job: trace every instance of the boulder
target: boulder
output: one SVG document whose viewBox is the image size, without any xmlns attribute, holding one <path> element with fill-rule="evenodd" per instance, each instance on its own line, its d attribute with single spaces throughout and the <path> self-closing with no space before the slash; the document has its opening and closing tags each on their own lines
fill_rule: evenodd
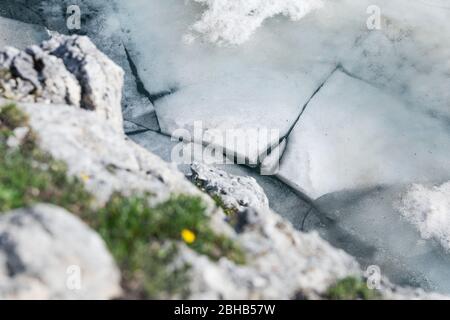
<svg viewBox="0 0 450 320">
<path fill-rule="evenodd" d="M 61 104 L 65 104 L 89 110 L 93 110 L 104 118 L 109 120 L 115 129 L 120 132 L 124 130 L 121 109 L 121 103 L 123 80 L 123 70 L 97 49 L 93 43 L 87 37 L 79 36 L 69 36 L 55 35 L 51 40 L 43 42 L 40 46 L 31 46 L 22 51 L 12 48 L 7 48 L 0 52 L 0 96 L 16 101 Z"/>
<path fill-rule="evenodd" d="M 81 98 L 81 107 L 88 110 L 94 110 L 112 123 L 115 128 L 122 130 L 123 125 L 121 104 L 124 73 L 122 69 L 100 51 L 96 47 L 88 37 L 80 36 L 70 36 L 70 37 L 60 35 L 54 37 L 48 41 L 43 43 L 41 47 L 50 54 L 63 60 L 66 67 L 77 79 L 80 85 L 82 91 Z"/>
<path fill-rule="evenodd" d="M 0 299 L 109 299 L 121 295 L 120 280 L 120 274 L 102 239 L 79 219 L 63 209 L 55 206 L 40 204 L 28 209 L 21 209 L 0 215 Z"/>
<path fill-rule="evenodd" d="M 0 52 L 0 71 L 3 75 L 0 79 L 0 95 L 8 99 L 19 101 L 65 104 L 80 107 L 81 89 L 76 78 L 67 70 L 62 60 L 50 55 L 37 46 L 32 46 L 22 51 L 9 47 Z"/>
</svg>

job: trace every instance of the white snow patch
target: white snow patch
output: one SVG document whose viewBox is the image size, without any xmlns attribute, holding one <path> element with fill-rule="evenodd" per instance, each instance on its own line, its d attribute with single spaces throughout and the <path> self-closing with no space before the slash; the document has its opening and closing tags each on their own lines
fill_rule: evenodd
<svg viewBox="0 0 450 320">
<path fill-rule="evenodd" d="M 321 0 L 193 0 L 209 7 L 202 15 L 200 19 L 190 27 L 190 32 L 184 37 L 189 43 L 199 36 L 209 41 L 220 45 L 227 44 L 238 45 L 247 41 L 255 31 L 268 18 L 278 15 L 283 15 L 288 17 L 294 21 L 298 21 L 310 12 L 321 7 L 323 3 Z"/>
<path fill-rule="evenodd" d="M 398 206 L 399 212 L 411 223 L 419 230 L 420 234 L 423 239 L 436 239 L 446 250 L 450 250 L 450 181 L 439 186 L 428 187 L 423 185 L 417 184 L 412 185 L 410 189 L 404 194 Z"/>
</svg>

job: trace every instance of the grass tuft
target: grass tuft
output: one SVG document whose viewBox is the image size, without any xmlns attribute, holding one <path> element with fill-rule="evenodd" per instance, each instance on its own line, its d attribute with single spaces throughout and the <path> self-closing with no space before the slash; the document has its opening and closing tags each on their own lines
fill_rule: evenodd
<svg viewBox="0 0 450 320">
<path fill-rule="evenodd" d="M 48 154 L 38 148 L 35 137 L 30 129 L 18 148 L 7 148 L 7 139 L 12 136 L 14 129 L 28 125 L 28 118 L 13 103 L 0 108 L 0 153 L 2 157 L 0 161 L 0 212 L 23 207 L 27 207 L 39 202 L 48 202 L 62 207 L 76 214 L 80 213 L 90 208 L 92 197 L 84 188 L 83 184 L 76 178 L 68 177 L 65 164 L 55 160 Z"/>
<path fill-rule="evenodd" d="M 183 231 L 188 230 L 195 236 L 195 240 L 185 244 L 195 251 L 217 261 L 220 257 L 226 257 L 238 263 L 245 263 L 244 255 L 234 242 L 224 236 L 215 234 L 209 227 L 209 219 L 205 211 L 205 206 L 200 198 L 183 195 L 175 196 L 155 207 L 149 206 L 147 197 L 126 197 L 116 194 L 110 200 L 105 207 L 89 217 L 85 217 L 89 224 L 100 233 L 122 270 L 126 283 L 140 283 L 131 291 L 140 292 L 141 296 L 148 298 L 162 298 L 156 294 L 163 292 L 168 295 L 181 294 L 186 294 L 184 287 L 188 266 L 182 266 L 169 272 L 167 270 L 170 261 L 176 254 L 176 248 L 175 243 L 183 241 Z"/>
<path fill-rule="evenodd" d="M 19 127 L 28 125 L 28 118 L 26 114 L 19 110 L 15 104 L 11 103 L 5 105 L 0 108 L 0 128 L 3 130 L 13 130 Z"/>
<path fill-rule="evenodd" d="M 364 280 L 359 278 L 353 277 L 347 277 L 340 280 L 329 288 L 326 293 L 326 298 L 333 300 L 374 300 L 382 298 L 378 291 L 369 289 L 367 285 Z"/>
</svg>

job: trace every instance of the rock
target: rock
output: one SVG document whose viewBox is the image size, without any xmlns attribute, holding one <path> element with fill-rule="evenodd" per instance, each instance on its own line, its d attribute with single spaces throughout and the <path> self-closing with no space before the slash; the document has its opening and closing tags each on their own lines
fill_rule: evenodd
<svg viewBox="0 0 450 320">
<path fill-rule="evenodd" d="M 204 258 L 189 250 L 180 252 L 179 258 L 192 265 L 191 280 L 191 298 L 209 297 L 242 298 L 289 298 L 300 290 L 310 297 L 316 297 L 331 284 L 341 277 L 360 273 L 357 262 L 344 252 L 333 248 L 315 234 L 304 234 L 296 230 L 279 216 L 268 209 L 268 201 L 262 190 L 253 179 L 233 176 L 226 174 L 221 177 L 218 171 L 208 177 L 208 185 L 215 186 L 226 193 L 232 203 L 238 204 L 245 211 L 252 206 L 256 208 L 239 234 L 234 231 L 225 219 L 223 212 L 215 207 L 210 198 L 193 185 L 176 169 L 115 131 L 111 124 L 95 113 L 67 106 L 61 106 L 25 103 L 18 106 L 28 114 L 30 125 L 36 134 L 40 147 L 49 152 L 57 159 L 66 161 L 70 175 L 82 176 L 88 190 L 94 194 L 99 201 L 106 201 L 115 190 L 125 194 L 149 192 L 154 196 L 154 201 L 163 201 L 173 193 L 181 193 L 201 196 L 208 205 L 207 211 L 211 218 L 211 228 L 237 241 L 246 253 L 248 261 L 245 265 L 238 265 L 224 258 L 217 263 Z M 227 286 L 220 286 L 221 282 L 228 282 Z"/>
<path fill-rule="evenodd" d="M 219 196 L 226 207 L 239 209 L 238 216 L 241 223 L 237 228 L 236 240 L 244 249 L 249 265 L 239 266 L 222 259 L 219 263 L 204 272 L 207 261 L 192 258 L 193 252 L 185 252 L 185 258 L 192 267 L 196 292 L 193 288 L 193 298 L 213 298 L 238 299 L 245 298 L 268 299 L 291 299 L 298 290 L 310 298 L 316 298 L 335 281 L 340 278 L 350 275 L 360 275 L 358 263 L 344 252 L 331 247 L 315 233 L 307 234 L 298 231 L 269 209 L 267 197 L 262 189 L 253 178 L 231 175 L 219 169 L 195 162 L 191 167 L 193 174 L 193 180 L 206 190 L 209 194 Z M 213 277 L 214 273 L 221 277 Z"/>
<path fill-rule="evenodd" d="M 292 226 L 270 210 L 257 211 L 259 216 L 255 223 L 239 234 L 235 240 L 243 247 L 247 261 L 245 265 L 237 265 L 226 259 L 222 259 L 216 263 L 210 261 L 186 248 L 179 257 L 191 266 L 190 273 L 192 279 L 190 289 L 192 299 L 292 299 L 299 290 L 306 297 L 313 299 L 320 297 L 328 287 L 341 278 L 348 276 L 359 276 L 361 272 L 357 262 L 343 251 L 335 249 L 319 237 L 317 233 L 306 234 L 295 230 Z"/>
<path fill-rule="evenodd" d="M 102 239 L 77 218 L 61 208 L 44 204 L 27 209 L 19 209 L 0 216 L 0 299 L 109 299 L 121 295 L 120 282 L 120 274 Z M 80 275 L 79 282 L 76 277 Z"/>
<path fill-rule="evenodd" d="M 123 71 L 95 47 L 87 37 L 71 36 L 54 36 L 51 40 L 44 42 L 39 46 L 32 46 L 22 51 L 12 48 L 8 48 L 0 52 L 0 95 L 8 99 L 26 102 L 37 102 L 57 104 L 65 104 L 90 110 L 94 110 L 103 117 L 109 120 L 117 131 L 122 132 L 121 95 L 123 80 Z"/>
<path fill-rule="evenodd" d="M 250 207 L 252 208 L 269 209 L 269 201 L 262 188 L 257 183 L 255 179 L 250 177 L 243 177 L 230 175 L 224 171 L 201 163 L 195 162 L 191 167 L 193 181 L 203 188 L 209 193 L 220 197 L 226 207 L 237 209 L 241 211 Z"/>
<path fill-rule="evenodd" d="M 13 100 L 20 101 L 67 104 L 79 107 L 80 103 L 81 90 L 77 80 L 65 67 L 63 62 L 59 59 L 53 56 L 49 55 L 39 47 L 32 46 L 23 51 L 12 48 L 7 48 L 0 53 L 0 70 L 5 76 L 0 79 L 0 94 L 6 98 Z"/>
<path fill-rule="evenodd" d="M 246 223 L 237 234 L 231 229 L 222 212 L 210 205 L 207 212 L 212 218 L 211 224 L 214 229 L 226 234 L 237 242 L 246 254 L 247 264 L 238 265 L 224 258 L 216 263 L 185 248 L 180 252 L 179 259 L 191 265 L 190 298 L 201 298 L 290 299 L 300 292 L 304 296 L 310 298 L 320 298 L 329 285 L 344 277 L 351 275 L 360 276 L 362 273 L 356 260 L 343 251 L 334 248 L 319 237 L 317 233 L 303 233 L 296 230 L 278 215 L 267 208 L 267 199 L 257 184 L 251 179 L 229 175 L 220 175 L 218 171 L 212 171 L 216 174 L 208 175 L 208 185 L 218 186 L 209 190 L 224 190 L 232 203 L 242 203 L 242 194 L 237 193 L 239 189 L 245 195 L 258 193 L 258 197 L 248 197 L 242 212 L 247 215 Z M 71 107 L 40 104 L 20 104 L 19 107 L 29 115 L 31 128 L 36 132 L 40 146 L 55 157 L 67 163 L 70 175 L 83 176 L 87 188 L 99 199 L 106 201 L 113 192 L 118 191 L 128 195 L 138 192 L 151 192 L 157 201 L 166 199 L 173 193 L 185 193 L 201 196 L 207 204 L 213 202 L 173 167 L 144 149 L 136 145 L 114 130 L 110 123 L 95 113 Z M 235 191 L 229 192 L 233 183 L 237 184 Z M 18 286 L 22 282 L 15 282 Z"/>
<path fill-rule="evenodd" d="M 302 230 L 302 226 L 306 216 L 308 216 L 308 221 L 312 221 L 313 215 L 311 214 L 311 201 L 300 195 L 294 190 L 277 179 L 272 176 L 260 175 L 257 171 L 247 167 L 234 164 L 215 164 L 214 166 L 230 174 L 234 175 L 250 177 L 254 178 L 263 189 L 269 201 L 271 209 L 284 218 L 293 223 L 294 227 Z M 173 141 L 170 137 L 151 131 L 139 132 L 129 135 L 129 138 L 149 151 L 159 156 L 165 161 L 170 162 L 174 161 L 173 152 L 180 149 L 180 141 Z M 178 163 L 177 168 L 186 175 L 192 175 L 190 156 L 189 161 Z M 183 147 L 183 153 L 187 150 L 195 161 L 200 162 L 205 159 L 197 159 L 193 150 L 197 150 L 197 147 L 190 143 Z M 263 164 L 275 163 L 273 155 L 278 152 L 273 151 L 270 155 L 264 159 Z M 265 173 L 274 172 L 271 170 L 277 166 L 265 166 Z M 201 153 L 203 156 L 204 147 Z"/>
<path fill-rule="evenodd" d="M 79 177 L 86 177 L 86 187 L 97 199 L 101 203 L 107 201 L 113 192 L 120 192 L 126 195 L 137 193 L 151 192 L 154 196 L 155 201 L 165 201 L 172 192 L 193 194 L 203 197 L 212 204 L 211 200 L 205 196 L 194 186 L 173 166 L 165 162 L 130 140 L 122 133 L 118 132 L 111 122 L 104 119 L 96 113 L 63 105 L 52 105 L 28 103 L 23 103 L 18 106 L 29 115 L 31 127 L 38 136 L 40 147 L 48 152 L 55 158 L 67 163 L 69 174 Z"/>
<path fill-rule="evenodd" d="M 102 116 L 110 121 L 116 129 L 121 131 L 123 125 L 121 104 L 124 73 L 122 69 L 113 62 L 105 55 L 100 51 L 96 47 L 87 37 L 79 36 L 56 36 L 41 45 L 44 50 L 57 57 L 63 60 L 67 69 L 77 78 L 82 90 L 81 103 L 81 107 L 88 110 L 94 110 Z"/>
<path fill-rule="evenodd" d="M 83 1 L 63 0 L 17 0 L 2 4 L 0 8 L 0 15 L 17 20 L 46 27 L 50 30 L 65 34 L 75 34 L 88 36 L 98 48 L 125 71 L 122 105 L 124 112 L 124 118 L 131 121 L 124 123 L 126 131 L 134 131 L 132 122 L 138 122 L 145 121 L 145 127 L 149 127 L 155 130 L 160 130 L 152 103 L 140 82 L 138 70 L 135 70 L 133 48 L 123 39 L 127 31 L 120 23 L 115 3 L 89 0 Z M 79 30 L 75 29 L 71 30 L 67 29 L 67 16 L 61 13 L 66 11 L 68 7 L 75 4 L 79 6 L 82 17 L 82 22 Z M 39 43 L 40 39 L 26 44 Z"/>
</svg>

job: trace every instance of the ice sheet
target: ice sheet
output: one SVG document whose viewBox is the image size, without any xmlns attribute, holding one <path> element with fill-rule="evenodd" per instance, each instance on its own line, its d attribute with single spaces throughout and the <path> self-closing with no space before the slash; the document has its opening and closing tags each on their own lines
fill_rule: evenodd
<svg viewBox="0 0 450 320">
<path fill-rule="evenodd" d="M 279 176 L 290 184 L 314 198 L 329 193 L 347 189 L 354 189 L 374 186 L 382 184 L 394 184 L 438 180 L 450 177 L 450 125 L 442 119 L 434 117 L 426 112 L 413 108 L 397 97 L 390 95 L 364 82 L 337 71 L 309 104 L 288 139 L 288 146 L 282 161 Z"/>
<path fill-rule="evenodd" d="M 137 0 L 118 3 L 123 23 L 129 33 L 129 41 L 127 45 L 138 68 L 145 86 L 152 94 L 167 93 L 164 97 L 154 102 L 161 129 L 167 134 L 172 134 L 177 128 L 186 128 L 193 132 L 193 121 L 202 121 L 205 130 L 262 129 L 277 129 L 281 137 L 286 134 L 294 123 L 305 103 L 329 75 L 344 52 L 349 49 L 357 37 L 364 32 L 366 14 L 363 8 L 352 23 L 338 19 L 345 14 L 345 8 L 332 4 L 322 11 L 305 16 L 302 20 L 295 22 L 280 16 L 267 20 L 248 42 L 238 47 L 218 47 L 212 44 L 196 41 L 190 44 L 183 42 L 183 37 L 191 25 L 202 13 L 202 6 L 196 3 L 177 0 L 155 0 L 149 1 Z M 262 150 L 253 142 L 252 151 L 247 158 L 255 159 Z M 241 155 L 246 152 L 237 147 L 232 150 Z M 270 139 L 262 149 L 272 146 Z M 330 14 L 337 14 L 336 18 L 330 19 Z"/>
<path fill-rule="evenodd" d="M 0 50 L 7 46 L 12 46 L 21 49 L 23 49 L 31 45 L 39 43 L 44 40 L 48 39 L 49 36 L 45 27 L 40 26 L 21 22 L 6 18 L 0 16 Z"/>
<path fill-rule="evenodd" d="M 383 275 L 387 276 L 396 283 L 406 285 L 419 286 L 425 289 L 446 293 L 450 293 L 450 256 L 437 240 L 424 240 L 415 226 L 402 216 L 396 206 L 410 186 L 400 186 L 380 187 L 338 192 L 324 196 L 315 201 L 320 213 L 331 221 L 319 230 L 321 235 L 335 245 L 345 250 L 356 257 L 364 268 L 373 265 L 379 266 Z"/>
</svg>

